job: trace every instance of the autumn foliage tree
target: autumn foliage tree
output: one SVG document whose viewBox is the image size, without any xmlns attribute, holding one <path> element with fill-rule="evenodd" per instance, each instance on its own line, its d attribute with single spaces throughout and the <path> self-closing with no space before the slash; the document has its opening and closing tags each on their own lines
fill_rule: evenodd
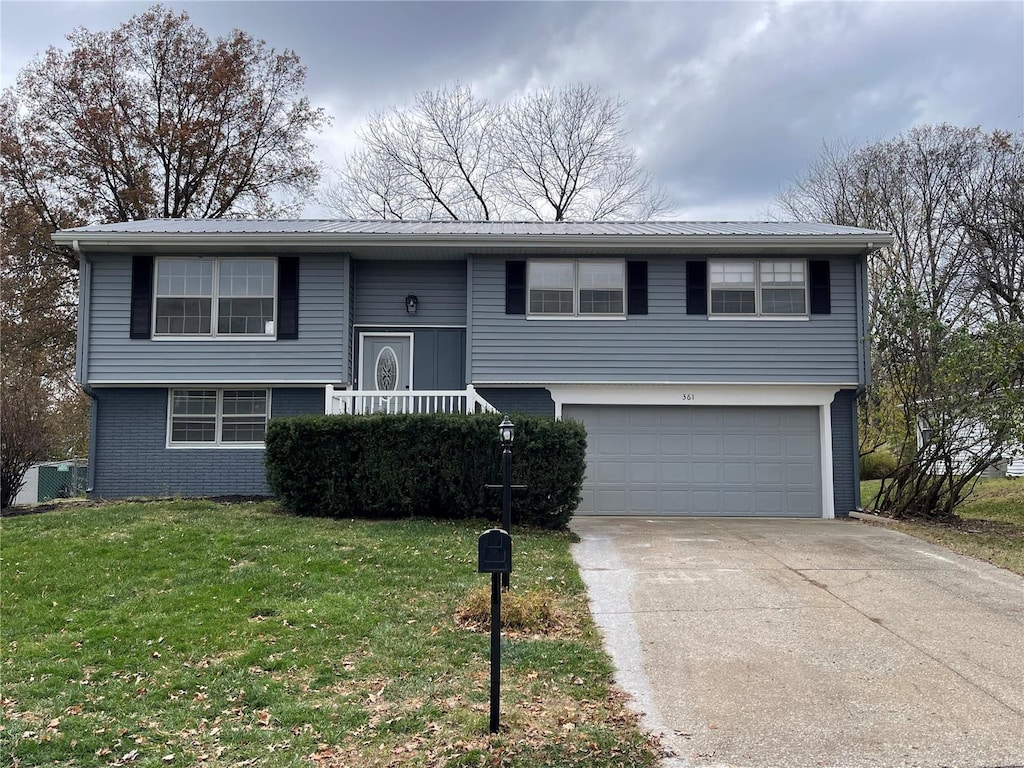
<svg viewBox="0 0 1024 768">
<path fill-rule="evenodd" d="M 359 218 L 485 220 L 519 218 L 541 220 L 649 218 L 666 208 L 666 200 L 651 174 L 643 168 L 638 152 L 627 144 L 627 132 L 622 126 L 625 103 L 582 84 L 531 92 L 499 105 L 477 97 L 469 86 L 456 84 L 418 93 L 411 104 L 375 113 L 357 133 L 362 145 L 347 157 L 338 177 L 325 194 L 325 203 L 339 215 Z"/>
<path fill-rule="evenodd" d="M 157 5 L 110 31 L 93 32 L 79 27 L 68 36 L 68 49 L 49 48 L 20 71 L 15 85 L 0 94 L 0 192 L 3 201 L 4 251 L 2 279 L 4 290 L 2 357 L 4 376 L 3 447 L 23 425 L 52 430 L 62 419 L 21 419 L 25 393 L 49 399 L 49 406 L 31 412 L 57 414 L 78 397 L 73 384 L 77 259 L 70 249 L 55 247 L 48 236 L 61 227 L 151 218 L 200 218 L 285 215 L 294 212 L 311 196 L 319 178 L 320 166 L 313 158 L 312 134 L 322 129 L 328 118 L 303 95 L 306 71 L 293 51 L 278 52 L 241 30 L 213 40 L 186 15 Z M 68 440 L 58 430 L 42 441 L 50 452 Z M 25 439 L 37 454 L 41 443 Z"/>
<path fill-rule="evenodd" d="M 70 50 L 49 49 L 20 71 L 15 88 L 6 90 L 0 103 L 0 167 L 5 181 L 43 212 L 58 203 L 89 221 L 119 221 L 157 217 L 272 216 L 292 211 L 308 197 L 320 177 L 309 134 L 325 125 L 325 115 L 302 94 L 306 72 L 294 51 L 278 52 L 241 31 L 213 40 L 186 15 L 157 5 L 109 32 L 77 29 L 68 36 Z"/>
</svg>

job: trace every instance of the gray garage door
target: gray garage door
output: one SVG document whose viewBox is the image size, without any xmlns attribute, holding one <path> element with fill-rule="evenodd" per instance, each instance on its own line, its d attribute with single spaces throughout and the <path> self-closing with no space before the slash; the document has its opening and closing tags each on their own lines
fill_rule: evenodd
<svg viewBox="0 0 1024 768">
<path fill-rule="evenodd" d="M 740 515 L 821 517 L 821 485 L 818 408 L 809 407 L 587 406 L 563 406 L 563 417 L 581 421 L 588 431 L 587 468 L 579 514 L 700 515 Z"/>
</svg>

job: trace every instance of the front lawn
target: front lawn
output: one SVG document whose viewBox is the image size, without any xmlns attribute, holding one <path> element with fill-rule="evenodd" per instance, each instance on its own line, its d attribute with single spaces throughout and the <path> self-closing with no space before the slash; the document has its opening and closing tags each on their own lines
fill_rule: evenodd
<svg viewBox="0 0 1024 768">
<path fill-rule="evenodd" d="M 2 520 L 2 723 L 0 751 L 15 766 L 189 766 L 627 766 L 656 764 L 656 754 L 611 684 L 611 669 L 587 610 L 584 589 L 568 550 L 571 534 L 515 531 L 513 590 L 554 589 L 561 614 L 561 629 L 544 635 L 519 634 L 504 641 L 502 733 L 488 736 L 488 635 L 461 628 L 453 617 L 462 598 L 489 578 L 475 573 L 477 536 L 485 523 L 339 521 L 285 516 L 270 503 L 222 505 L 194 500 L 62 509 Z"/>
<path fill-rule="evenodd" d="M 954 525 L 920 521 L 892 523 L 897 529 L 947 547 L 957 552 L 979 558 L 1020 574 L 1024 575 L 1024 479 L 993 479 L 981 479 L 968 501 L 959 510 L 960 520 Z M 882 481 L 864 481 L 861 485 L 862 504 L 870 510 Z"/>
</svg>

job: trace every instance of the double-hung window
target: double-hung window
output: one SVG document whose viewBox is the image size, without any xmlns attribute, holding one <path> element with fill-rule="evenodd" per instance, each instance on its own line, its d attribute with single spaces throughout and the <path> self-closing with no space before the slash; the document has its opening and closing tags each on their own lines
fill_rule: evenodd
<svg viewBox="0 0 1024 768">
<path fill-rule="evenodd" d="M 528 306 L 529 314 L 534 316 L 595 317 L 620 317 L 624 315 L 625 274 L 624 260 L 596 260 L 548 261 L 530 260 L 528 264 L 527 277 L 529 302 Z"/>
<path fill-rule="evenodd" d="M 170 393 L 168 445 L 199 447 L 263 445 L 269 408 L 269 392 L 265 389 L 173 389 Z"/>
<path fill-rule="evenodd" d="M 154 306 L 154 336 L 249 336 L 274 337 L 276 289 L 276 260 L 271 258 L 175 258 L 157 258 L 156 265 L 156 290 Z"/>
<path fill-rule="evenodd" d="M 712 260 L 709 265 L 710 312 L 712 316 L 767 316 L 771 317 L 790 316 L 801 317 L 807 315 L 807 273 L 806 262 L 802 260 L 766 260 L 762 261 Z"/>
</svg>

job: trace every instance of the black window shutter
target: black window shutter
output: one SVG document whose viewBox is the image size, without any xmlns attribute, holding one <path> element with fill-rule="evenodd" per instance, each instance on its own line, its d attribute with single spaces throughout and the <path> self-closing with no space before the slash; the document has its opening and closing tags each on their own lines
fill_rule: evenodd
<svg viewBox="0 0 1024 768">
<path fill-rule="evenodd" d="M 153 288 L 153 276 L 154 260 L 152 256 L 133 256 L 132 263 L 130 317 L 130 339 L 149 339 L 151 335 L 151 327 Z"/>
<path fill-rule="evenodd" d="M 831 314 L 830 262 L 822 260 L 811 260 L 808 265 L 810 296 L 810 314 Z"/>
<path fill-rule="evenodd" d="M 686 315 L 707 315 L 707 263 L 703 260 L 686 262 Z"/>
<path fill-rule="evenodd" d="M 648 315 L 648 263 L 644 261 L 626 261 L 627 302 L 627 314 L 634 315 Z"/>
<path fill-rule="evenodd" d="M 298 339 L 299 281 L 299 257 L 279 257 L 278 262 L 277 340 L 291 340 Z"/>
<path fill-rule="evenodd" d="M 512 314 L 521 315 L 526 313 L 526 261 L 506 261 L 505 314 Z"/>
</svg>

